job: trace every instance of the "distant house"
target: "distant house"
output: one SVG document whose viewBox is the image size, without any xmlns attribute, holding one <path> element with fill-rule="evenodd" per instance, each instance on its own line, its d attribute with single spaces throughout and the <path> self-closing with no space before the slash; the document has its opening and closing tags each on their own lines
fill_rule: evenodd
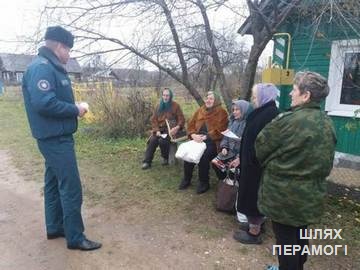
<svg viewBox="0 0 360 270">
<path fill-rule="evenodd" d="M 138 86 L 147 87 L 145 86 L 150 86 L 155 83 L 154 82 L 154 72 L 143 70 L 119 68 L 112 68 L 109 75 L 112 76 L 122 85 L 133 87 Z"/>
<path fill-rule="evenodd" d="M 27 67 L 31 62 L 36 55 L 15 54 L 5 53 L 0 53 L 0 77 L 2 81 L 6 84 L 20 84 L 22 80 L 23 75 L 27 68 Z M 81 80 L 82 69 L 76 59 L 70 57 L 69 61 L 65 67 L 69 74 L 72 80 Z"/>
<path fill-rule="evenodd" d="M 87 81 L 105 81 L 114 80 L 114 77 L 110 75 L 111 70 L 105 66 L 103 67 L 95 67 L 87 65 L 86 65 L 82 67 L 82 80 Z"/>
</svg>

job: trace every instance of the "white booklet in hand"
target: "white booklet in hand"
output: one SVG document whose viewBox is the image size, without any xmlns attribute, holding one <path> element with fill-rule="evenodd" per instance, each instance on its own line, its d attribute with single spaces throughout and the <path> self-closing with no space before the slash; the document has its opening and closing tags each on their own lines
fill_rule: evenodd
<svg viewBox="0 0 360 270">
<path fill-rule="evenodd" d="M 237 140 L 241 140 L 241 138 L 239 137 L 231 131 L 230 130 L 226 130 L 220 133 L 227 137 Z"/>
</svg>

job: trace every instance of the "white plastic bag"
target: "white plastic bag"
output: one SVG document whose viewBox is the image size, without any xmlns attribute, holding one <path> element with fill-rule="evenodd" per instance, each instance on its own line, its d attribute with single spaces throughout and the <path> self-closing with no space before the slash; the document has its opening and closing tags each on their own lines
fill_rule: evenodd
<svg viewBox="0 0 360 270">
<path fill-rule="evenodd" d="M 206 149 L 206 144 L 203 142 L 200 143 L 193 140 L 180 144 L 177 151 L 175 155 L 176 158 L 181 159 L 185 161 L 197 164 L 199 163 L 201 158 L 203 154 Z"/>
</svg>

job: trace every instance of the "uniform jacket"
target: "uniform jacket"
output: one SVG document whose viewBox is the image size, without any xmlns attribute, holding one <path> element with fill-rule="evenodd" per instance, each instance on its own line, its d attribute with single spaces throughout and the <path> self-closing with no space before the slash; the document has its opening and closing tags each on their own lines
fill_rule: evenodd
<svg viewBox="0 0 360 270">
<path fill-rule="evenodd" d="M 40 47 L 38 55 L 29 66 L 23 77 L 22 88 L 25 106 L 32 134 L 37 139 L 43 139 L 65 135 L 72 135 L 77 129 L 77 117 L 79 112 L 75 104 L 70 80 L 65 69 L 56 56 L 51 50 L 46 47 Z"/>
<path fill-rule="evenodd" d="M 274 101 L 267 102 L 261 107 L 254 109 L 247 118 L 245 128 L 243 132 L 240 149 L 240 167 L 239 190 L 237 207 L 238 211 L 248 216 L 260 216 L 261 214 L 258 209 L 257 204 L 257 198 L 261 175 L 261 167 L 256 157 L 255 150 L 255 141 L 257 136 L 262 129 L 277 116 L 278 110 Z"/>
<path fill-rule="evenodd" d="M 214 143 L 219 147 L 220 142 L 223 136 L 221 132 L 227 129 L 228 121 L 228 115 L 225 109 L 218 105 L 209 110 L 206 109 L 205 104 L 197 110 L 188 123 L 188 135 L 201 133 L 201 129 L 206 125 L 207 134 Z"/>
<path fill-rule="evenodd" d="M 259 195 L 258 205 L 262 213 L 279 223 L 297 227 L 318 222 L 322 214 L 326 186 L 325 179 L 332 169 L 336 140 L 334 128 L 331 119 L 320 108 L 320 104 L 311 102 L 293 109 L 293 111 L 281 114 L 270 124 L 263 129 L 256 141 L 256 155 L 264 170 Z"/>
<path fill-rule="evenodd" d="M 170 110 L 160 113 L 158 112 L 159 108 L 159 106 L 157 106 L 151 118 L 152 130 L 155 134 L 158 130 L 163 132 L 167 130 L 167 128 L 165 120 L 167 119 L 172 121 L 175 120 L 177 125 L 181 126 L 180 127 L 180 131 L 183 127 L 184 129 L 185 119 L 183 113 L 179 105 L 179 104 L 174 101 L 172 101 L 171 108 Z"/>
</svg>

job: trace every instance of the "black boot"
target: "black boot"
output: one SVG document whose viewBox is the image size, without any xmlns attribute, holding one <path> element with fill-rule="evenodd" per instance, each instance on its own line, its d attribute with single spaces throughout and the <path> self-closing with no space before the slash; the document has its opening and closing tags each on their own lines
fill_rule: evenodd
<svg viewBox="0 0 360 270">
<path fill-rule="evenodd" d="M 145 170 L 151 168 L 151 163 L 144 162 L 142 165 L 142 169 Z"/>
<path fill-rule="evenodd" d="M 208 182 L 206 182 L 200 181 L 197 187 L 196 193 L 199 194 L 205 193 L 205 192 L 209 190 L 210 186 Z"/>
<path fill-rule="evenodd" d="M 163 157 L 161 164 L 163 166 L 169 165 L 169 163 L 168 159 L 164 158 Z"/>
<path fill-rule="evenodd" d="M 78 249 L 84 251 L 89 251 L 101 248 L 102 244 L 97 242 L 86 239 L 84 239 L 84 240 L 76 245 L 67 245 L 68 249 Z"/>
<path fill-rule="evenodd" d="M 261 234 L 260 232 L 258 235 L 254 235 L 252 234 L 248 231 L 238 230 L 240 231 L 236 231 L 233 235 L 233 238 L 239 242 L 240 242 L 244 244 L 260 244 L 262 243 Z"/>
<path fill-rule="evenodd" d="M 191 181 L 190 180 L 186 180 L 184 177 L 179 185 L 178 189 L 180 190 L 184 190 L 188 188 L 191 184 Z"/>
<path fill-rule="evenodd" d="M 180 184 L 179 185 L 178 189 L 180 190 L 184 190 L 188 188 L 190 186 L 193 172 L 193 169 L 195 165 L 194 163 L 191 163 L 184 161 L 184 175 L 182 180 Z"/>
</svg>

